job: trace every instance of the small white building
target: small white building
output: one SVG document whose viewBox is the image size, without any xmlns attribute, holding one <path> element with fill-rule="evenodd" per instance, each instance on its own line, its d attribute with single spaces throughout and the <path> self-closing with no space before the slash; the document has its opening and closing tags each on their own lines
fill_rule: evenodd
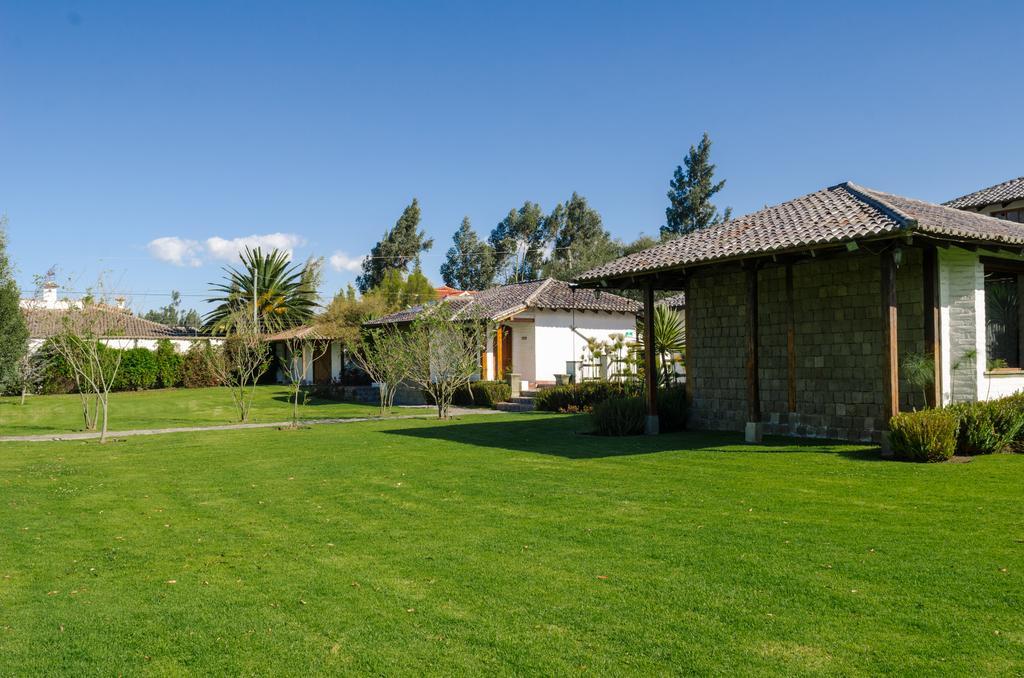
<svg viewBox="0 0 1024 678">
<path fill-rule="evenodd" d="M 106 345 L 117 349 L 140 348 L 155 350 L 159 341 L 164 339 L 169 340 L 178 353 L 186 352 L 196 341 L 211 341 L 219 344 L 219 339 L 202 336 L 196 329 L 169 326 L 139 318 L 122 305 L 114 306 L 99 303 L 84 307 L 81 301 L 58 299 L 58 286 L 53 282 L 43 284 L 39 298 L 21 300 L 19 305 L 29 331 L 29 351 L 34 352 L 49 338 L 62 332 L 69 321 L 83 326 L 74 329 L 95 334 Z"/>
<path fill-rule="evenodd" d="M 626 342 L 635 342 L 637 317 L 642 307 L 639 303 L 619 295 L 588 289 L 576 289 L 564 282 L 551 278 L 505 285 L 445 300 L 459 319 L 491 322 L 495 325 L 488 337 L 486 350 L 481 357 L 480 378 L 487 380 L 504 379 L 510 374 L 519 374 L 523 390 L 556 382 L 556 375 L 573 375 L 586 355 L 589 341 L 612 342 L 619 336 Z M 414 307 L 368 322 L 367 327 L 410 323 L 430 305 Z"/>
</svg>

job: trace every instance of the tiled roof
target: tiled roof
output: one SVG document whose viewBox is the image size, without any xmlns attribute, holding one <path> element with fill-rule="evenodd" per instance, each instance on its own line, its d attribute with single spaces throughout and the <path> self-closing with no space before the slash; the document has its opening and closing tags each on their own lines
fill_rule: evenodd
<svg viewBox="0 0 1024 678">
<path fill-rule="evenodd" d="M 947 206 L 960 209 L 971 208 L 977 208 L 995 204 L 1006 203 L 1018 200 L 1024 200 L 1024 177 L 1019 177 L 980 190 L 943 203 Z"/>
<path fill-rule="evenodd" d="M 499 321 L 529 309 L 597 311 L 638 313 L 642 307 L 639 303 L 615 294 L 586 289 L 574 289 L 564 282 L 549 278 L 541 280 L 497 286 L 465 297 L 455 297 L 445 300 L 445 307 L 457 318 Z M 414 307 L 373 320 L 365 324 L 370 326 L 410 322 L 426 309 L 436 309 L 438 304 Z"/>
<path fill-rule="evenodd" d="M 686 305 L 686 296 L 685 292 L 679 292 L 679 293 L 661 300 L 661 303 L 671 309 L 683 309 Z"/>
<path fill-rule="evenodd" d="M 190 328 L 169 326 L 143 319 L 119 309 L 99 306 L 81 310 L 69 311 L 60 309 L 22 308 L 31 339 L 44 339 L 58 334 L 65 329 L 64 317 L 68 317 L 73 329 L 79 332 L 91 332 L 102 338 L 152 339 L 197 337 L 199 332 Z"/>
<path fill-rule="evenodd" d="M 772 207 L 689 234 L 613 261 L 584 273 L 577 278 L 581 282 L 627 277 L 631 275 L 685 267 L 689 265 L 805 249 L 816 246 L 916 232 L 962 241 L 986 242 L 1024 246 L 1024 225 L 864 188 L 848 181 Z"/>
<path fill-rule="evenodd" d="M 305 325 L 301 325 L 296 327 L 278 332 L 267 337 L 267 341 L 285 341 L 293 339 L 328 340 L 336 338 L 322 328 L 315 326 Z"/>
<path fill-rule="evenodd" d="M 474 294 L 471 291 L 459 290 L 446 285 L 435 288 L 439 299 L 443 299 L 454 296 L 460 296 Z"/>
</svg>

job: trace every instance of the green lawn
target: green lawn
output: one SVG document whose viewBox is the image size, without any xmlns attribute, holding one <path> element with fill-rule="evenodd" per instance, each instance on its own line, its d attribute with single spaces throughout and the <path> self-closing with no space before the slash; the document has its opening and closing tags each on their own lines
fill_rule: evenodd
<svg viewBox="0 0 1024 678">
<path fill-rule="evenodd" d="M 469 417 L 449 425 L 427 420 L 386 420 L 284 431 L 274 429 L 165 435 L 100 445 L 95 442 L 0 443 L 0 673 L 5 675 L 366 674 L 761 674 L 1020 675 L 1024 668 L 1024 456 L 1003 455 L 932 466 L 882 461 L 868 448 L 776 441 L 770 448 L 745 446 L 733 435 L 685 433 L 652 438 L 604 439 L 579 434 L 583 418 L 536 414 Z"/>
<path fill-rule="evenodd" d="M 237 423 L 237 414 L 229 390 L 222 388 L 173 389 L 115 393 L 111 395 L 109 430 L 123 430 L 139 428 L 163 428 Z M 18 398 L 0 398 L 0 435 L 31 435 L 85 430 L 79 395 L 57 395 L 53 396 L 31 396 L 22 407 Z M 289 389 L 282 386 L 259 386 L 250 415 L 251 422 L 290 421 Z M 312 399 L 300 412 L 300 416 L 306 419 L 363 417 L 378 415 L 377 406 Z"/>
</svg>

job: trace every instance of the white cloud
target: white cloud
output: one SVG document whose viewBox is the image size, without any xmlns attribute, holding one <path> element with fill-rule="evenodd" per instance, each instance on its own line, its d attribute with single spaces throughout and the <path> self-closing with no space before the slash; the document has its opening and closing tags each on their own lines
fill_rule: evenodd
<svg viewBox="0 0 1024 678">
<path fill-rule="evenodd" d="M 293 256 L 295 247 L 305 244 L 305 239 L 296 234 L 278 232 L 267 234 L 256 234 L 245 237 L 228 239 L 217 236 L 211 237 L 202 242 L 172 236 L 153 239 L 146 247 L 153 258 L 179 266 L 199 267 L 204 263 L 204 259 L 211 258 L 234 262 L 245 248 L 261 248 L 265 251 L 276 249 L 285 252 L 290 260 Z"/>
<path fill-rule="evenodd" d="M 289 260 L 293 256 L 294 248 L 303 244 L 305 240 L 300 236 L 296 234 L 278 232 L 269 234 L 257 235 L 256 234 L 239 238 L 227 239 L 216 236 L 207 239 L 205 243 L 207 252 L 211 257 L 233 262 L 246 247 L 251 249 L 259 247 L 266 251 L 276 249 L 287 253 Z"/>
<path fill-rule="evenodd" d="M 341 251 L 336 251 L 329 259 L 330 266 L 336 271 L 341 272 L 350 272 L 354 273 L 360 271 L 365 257 L 354 258 Z"/>
<path fill-rule="evenodd" d="M 162 237 L 153 240 L 146 246 L 151 255 L 157 259 L 179 266 L 187 266 L 196 267 L 202 264 L 200 257 L 203 248 L 199 242 L 175 237 Z"/>
</svg>

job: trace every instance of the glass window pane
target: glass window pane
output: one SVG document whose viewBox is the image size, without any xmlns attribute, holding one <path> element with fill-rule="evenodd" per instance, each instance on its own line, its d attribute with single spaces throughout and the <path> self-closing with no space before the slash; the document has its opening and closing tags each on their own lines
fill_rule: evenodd
<svg viewBox="0 0 1024 678">
<path fill-rule="evenodd" d="M 987 271 L 985 277 L 986 341 L 988 368 L 1009 367 L 1020 367 L 1018 345 L 1018 302 L 1017 275 L 1013 273 Z"/>
</svg>

